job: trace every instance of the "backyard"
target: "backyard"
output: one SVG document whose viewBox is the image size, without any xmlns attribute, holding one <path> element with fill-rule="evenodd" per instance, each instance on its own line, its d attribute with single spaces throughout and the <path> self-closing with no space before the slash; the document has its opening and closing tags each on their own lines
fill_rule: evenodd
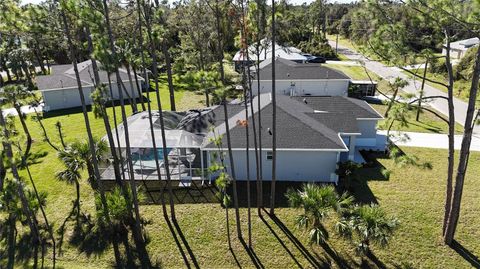
<svg viewBox="0 0 480 269">
<path fill-rule="evenodd" d="M 169 227 L 163 218 L 160 205 L 141 205 L 142 215 L 149 223 L 146 227 L 150 240 L 148 248 L 153 260 L 167 268 L 176 268 L 197 265 L 204 268 L 264 267 L 268 268 L 277 267 L 288 268 L 299 267 L 308 268 L 332 266 L 338 268 L 357 267 L 361 260 L 355 255 L 352 245 L 334 235 L 333 228 L 333 218 L 329 225 L 332 235 L 326 248 L 310 246 L 307 242 L 307 234 L 295 227 L 294 222 L 299 212 L 289 208 L 278 208 L 276 220 L 263 213 L 263 219 L 257 217 L 256 210 L 252 210 L 253 253 L 248 254 L 240 242 L 234 239 L 232 253 L 228 250 L 225 225 L 225 212 L 218 203 L 178 204 L 176 208 L 178 222 Z M 373 248 L 379 261 L 389 267 L 398 266 L 458 268 L 469 268 L 469 263 L 451 248 L 442 245 L 441 230 L 443 211 L 447 151 L 416 148 L 401 148 L 406 152 L 432 163 L 433 170 L 424 170 L 412 167 L 404 168 L 396 167 L 391 160 L 380 157 L 374 161 L 372 167 L 364 170 L 362 178 L 357 184 L 353 192 L 358 201 L 379 203 L 389 214 L 397 216 L 401 221 L 401 227 L 388 249 Z M 75 194 L 74 186 L 56 180 L 54 175 L 62 166 L 55 153 L 43 140 L 38 124 L 29 119 L 28 123 L 34 139 L 32 151 L 36 153 L 42 152 L 47 154 L 30 167 L 39 190 L 48 192 L 47 213 L 57 229 L 70 210 Z M 463 247 L 475 254 L 480 253 L 480 245 L 478 239 L 480 232 L 477 215 L 480 205 L 474 201 L 480 189 L 479 178 L 474 176 L 480 173 L 480 153 L 472 153 L 464 194 L 462 213 L 456 238 Z M 105 268 L 112 266 L 113 256 L 110 250 L 102 254 L 92 253 L 89 258 L 67 243 L 58 262 L 59 268 Z M 44 122 L 50 135 L 57 144 L 54 125 L 57 121 L 61 121 L 68 142 L 78 139 L 85 139 L 85 129 L 81 112 L 46 116 Z M 178 110 L 197 107 L 203 96 L 184 90 L 177 92 Z M 84 179 L 81 188 L 82 210 L 94 214 L 94 202 L 92 190 Z M 103 136 L 102 122 L 90 113 L 94 135 Z M 383 167 L 392 171 L 391 177 L 387 181 L 379 171 Z M 245 239 L 246 235 L 246 208 L 241 210 Z M 168 93 L 163 86 L 161 100 L 168 100 Z M 234 237 L 234 226 L 231 222 L 231 230 Z M 170 107 L 166 101 L 165 108 Z"/>
</svg>

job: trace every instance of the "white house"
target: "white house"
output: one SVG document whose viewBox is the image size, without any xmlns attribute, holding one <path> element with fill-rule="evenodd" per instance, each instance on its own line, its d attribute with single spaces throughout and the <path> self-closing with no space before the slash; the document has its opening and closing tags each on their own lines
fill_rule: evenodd
<svg viewBox="0 0 480 269">
<path fill-rule="evenodd" d="M 240 50 L 234 55 L 233 60 L 236 70 L 239 71 L 243 63 L 249 66 L 254 63 L 263 61 L 272 57 L 272 42 L 265 39 L 260 40 L 259 52 L 257 56 L 257 48 L 256 44 L 253 44 L 248 47 L 248 58 L 246 51 Z M 294 47 L 282 46 L 276 43 L 275 44 L 275 57 L 280 58 L 299 63 L 303 63 L 307 61 L 309 57 L 303 54 L 302 51 Z"/>
<path fill-rule="evenodd" d="M 473 37 L 475 38 L 471 38 L 450 43 L 450 52 L 451 58 L 456 59 L 460 59 L 465 56 L 465 53 L 471 48 L 479 45 L 480 43 L 480 39 L 477 37 Z M 442 55 L 446 55 L 447 50 L 446 49 L 446 44 L 444 44 L 442 52 Z"/>
<path fill-rule="evenodd" d="M 277 179 L 281 181 L 298 181 L 337 182 L 338 178 L 335 172 L 339 161 L 353 160 L 357 162 L 365 162 L 358 150 L 363 149 L 384 150 L 385 147 L 377 142 L 377 136 L 376 123 L 383 117 L 364 101 L 352 98 L 340 96 L 306 97 L 293 97 L 277 95 Z M 235 114 L 232 105 L 228 105 L 234 114 L 229 120 L 231 140 L 237 180 L 244 180 L 248 179 L 246 160 L 246 133 L 245 126 L 236 122 L 245 119 L 244 110 Z M 264 94 L 254 100 L 254 108 L 258 105 L 258 99 L 261 103 L 262 135 L 262 168 L 264 180 L 271 180 L 272 120 L 272 106 L 270 94 Z M 253 130 L 249 127 L 250 149 L 249 153 L 250 167 L 250 179 L 255 176 L 256 163 L 253 145 Z M 201 149 L 210 152 L 218 150 L 214 144 L 206 140 L 207 144 Z M 214 130 L 216 136 L 225 132 L 224 124 L 219 124 Z M 256 115 L 253 115 L 258 123 L 258 109 L 254 109 Z M 247 120 L 248 124 L 253 123 L 251 114 Z M 222 141 L 224 150 L 227 146 L 226 141 Z M 222 107 L 217 113 L 221 113 Z"/>
<path fill-rule="evenodd" d="M 51 67 L 51 73 L 48 75 L 38 76 L 36 79 L 37 86 L 42 94 L 44 105 L 44 110 L 47 111 L 64 109 L 77 107 L 81 107 L 80 94 L 79 96 L 78 86 L 74 70 L 72 64 L 66 65 L 55 65 Z M 86 104 L 89 105 L 92 103 L 90 96 L 94 90 L 92 62 L 89 60 L 78 64 L 78 69 Z M 123 93 L 124 99 L 137 98 L 141 95 L 141 85 L 144 79 L 140 77 L 135 78 L 131 73 L 132 85 L 131 84 L 126 70 L 119 69 L 122 82 Z M 110 78 L 112 85 L 113 100 L 119 100 L 119 93 L 117 83 L 116 74 L 111 74 Z M 99 70 L 100 81 L 108 86 L 108 73 L 102 70 Z"/>
<path fill-rule="evenodd" d="M 277 95 L 277 177 L 278 181 L 317 182 L 337 182 L 338 178 L 335 172 L 339 161 L 351 160 L 363 162 L 359 149 L 371 149 L 384 150 L 385 146 L 377 142 L 376 122 L 382 117 L 364 101 L 342 96 L 302 97 Z M 180 182 L 187 180 L 215 180 L 215 175 L 209 175 L 205 172 L 215 155 L 220 149 L 211 139 L 226 134 L 226 126 L 223 106 L 216 106 L 205 109 L 186 112 L 165 112 L 167 153 L 170 173 L 173 181 Z M 273 106 L 270 94 L 262 94 L 252 99 L 254 115 L 246 117 L 244 104 L 227 104 L 227 111 L 236 175 L 236 179 L 241 180 L 254 179 L 256 168 L 255 151 L 253 145 L 253 129 L 248 127 L 250 172 L 247 172 L 246 125 L 253 126 L 253 118 L 258 131 L 258 114 L 261 110 L 262 156 L 263 180 L 271 180 L 272 150 L 272 112 Z M 130 117 L 127 123 L 130 129 L 130 146 L 132 147 L 135 175 L 138 180 L 158 180 L 158 168 L 163 179 L 166 172 L 163 160 L 162 139 L 158 124 L 158 113 L 154 113 L 153 119 L 155 140 L 151 136 L 148 113 L 142 112 Z M 105 168 L 101 177 L 105 180 L 114 180 L 113 169 Z M 123 126 L 118 126 L 120 147 L 125 147 Z M 159 164 L 157 170 L 152 140 L 156 141 Z M 227 137 L 223 136 L 221 150 L 227 150 Z M 226 165 L 230 168 L 230 161 L 227 154 Z"/>
<path fill-rule="evenodd" d="M 297 63 L 281 58 L 277 58 L 275 62 L 275 70 L 276 92 L 279 94 L 294 96 L 347 96 L 349 86 L 351 79 L 343 73 L 334 69 L 329 68 L 317 63 Z M 260 93 L 271 92 L 272 84 L 272 63 L 271 58 L 261 62 L 258 74 L 254 74 L 255 78 L 252 82 L 252 90 L 255 95 L 258 89 L 257 78 L 260 80 Z"/>
</svg>

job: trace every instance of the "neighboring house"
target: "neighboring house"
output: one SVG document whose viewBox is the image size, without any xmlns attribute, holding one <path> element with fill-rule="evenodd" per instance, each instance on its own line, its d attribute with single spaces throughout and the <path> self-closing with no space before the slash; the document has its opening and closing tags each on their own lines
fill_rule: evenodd
<svg viewBox="0 0 480 269">
<path fill-rule="evenodd" d="M 382 117 L 364 101 L 340 96 L 314 97 L 293 97 L 277 95 L 277 180 L 282 181 L 294 181 L 337 182 L 338 178 L 335 172 L 339 161 L 352 160 L 363 162 L 359 149 L 385 150 L 385 143 L 377 139 L 376 124 Z M 221 150 L 227 151 L 226 130 L 223 106 L 215 106 L 210 108 L 185 112 L 165 112 L 166 129 L 166 146 L 168 151 L 170 172 L 174 181 L 179 183 L 188 180 L 214 180 L 215 175 L 209 175 L 205 172 L 218 148 L 212 141 L 213 138 L 223 136 Z M 135 176 L 136 180 L 158 180 L 147 113 L 142 112 L 129 117 L 130 141 L 133 153 Z M 247 180 L 246 159 L 246 136 L 245 123 L 250 126 L 253 122 L 251 114 L 246 118 L 243 104 L 227 104 L 229 123 L 236 176 L 237 180 Z M 272 111 L 273 107 L 270 94 L 263 94 L 252 99 L 255 120 L 258 126 L 258 102 L 260 102 L 262 125 L 262 167 L 264 180 L 271 180 L 272 138 Z M 157 113 L 153 116 L 155 138 L 160 158 L 160 166 L 163 179 L 166 172 L 161 148 L 162 142 Z M 250 148 L 249 152 L 250 164 L 250 178 L 254 180 L 256 168 L 255 151 L 253 145 L 253 130 L 249 127 Z M 103 180 L 113 180 L 113 169 L 106 167 L 102 173 Z M 121 152 L 125 146 L 123 128 L 119 126 Z M 229 168 L 228 153 L 226 163 Z"/>
<path fill-rule="evenodd" d="M 235 70 L 240 71 L 241 66 L 244 65 L 249 66 L 257 62 L 261 62 L 272 57 L 272 45 L 271 41 L 267 41 L 266 39 L 262 39 L 260 42 L 259 52 L 257 56 L 257 48 L 256 44 L 253 44 L 248 47 L 248 58 L 245 50 L 240 50 L 234 55 L 233 60 L 235 66 Z M 275 44 L 275 57 L 284 59 L 299 63 L 303 63 L 307 61 L 311 56 L 303 54 L 299 48 L 282 46 L 276 43 Z"/>
<path fill-rule="evenodd" d="M 47 111 L 79 107 L 82 105 L 80 99 L 77 82 L 74 70 L 72 65 L 57 65 L 51 66 L 51 74 L 39 76 L 36 79 L 37 86 L 42 94 L 44 105 L 44 110 Z M 85 102 L 88 106 L 92 103 L 90 96 L 94 90 L 92 62 L 89 60 L 84 62 L 78 63 L 78 69 L 85 98 Z M 138 98 L 141 94 L 141 89 L 144 79 L 137 76 L 137 83 L 132 73 L 131 75 L 133 87 L 131 87 L 127 71 L 119 69 L 120 77 L 125 88 L 123 92 L 124 99 L 128 99 L 132 97 Z M 110 79 L 112 84 L 113 100 L 119 100 L 119 93 L 115 74 L 111 74 Z M 99 70 L 100 81 L 108 86 L 108 76 L 107 71 Z"/>
<path fill-rule="evenodd" d="M 480 43 L 480 39 L 477 37 L 473 37 L 475 38 L 471 38 L 450 43 L 450 52 L 451 58 L 456 59 L 460 59 L 465 56 L 465 53 L 471 48 L 479 45 Z M 446 44 L 444 44 L 442 52 L 442 55 L 446 55 Z"/>
<path fill-rule="evenodd" d="M 347 96 L 351 78 L 339 71 L 323 66 L 325 65 L 314 63 L 297 63 L 281 58 L 277 58 L 275 62 L 276 88 L 277 94 L 296 96 Z M 261 62 L 258 74 L 254 74 L 255 79 L 252 82 L 252 90 L 256 95 L 258 87 L 256 79 L 258 76 L 260 79 L 260 93 L 271 92 L 272 84 L 272 62 L 271 58 Z"/>
</svg>

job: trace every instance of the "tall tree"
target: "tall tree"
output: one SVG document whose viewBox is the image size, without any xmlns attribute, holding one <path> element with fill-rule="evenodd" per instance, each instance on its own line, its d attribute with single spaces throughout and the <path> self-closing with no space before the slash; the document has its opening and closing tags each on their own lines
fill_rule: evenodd
<svg viewBox="0 0 480 269">
<path fill-rule="evenodd" d="M 90 153 L 93 157 L 95 155 L 94 141 L 88 114 L 86 106 L 85 98 L 79 73 L 77 63 L 77 58 L 76 49 L 71 36 L 70 28 L 68 20 L 66 13 L 68 9 L 69 5 L 68 0 L 60 0 L 60 14 L 63 25 L 64 32 L 67 39 L 68 45 L 70 52 L 70 57 L 74 70 L 81 103 L 82 105 L 82 111 L 85 123 L 88 138 Z M 98 187 L 101 200 L 103 208 L 104 215 L 107 216 L 106 222 L 109 223 L 110 222 L 107 204 L 98 166 L 97 159 L 92 157 L 92 162 L 94 169 L 95 179 Z M 117 265 L 121 265 L 121 257 L 120 253 L 118 249 L 118 245 L 114 239 L 114 250 L 115 258 Z"/>
<path fill-rule="evenodd" d="M 276 59 L 275 50 L 276 35 L 275 22 L 275 0 L 272 0 L 272 23 L 271 28 L 272 42 L 272 58 L 271 56 L 272 62 L 272 90 L 271 94 L 272 96 L 272 130 L 273 134 L 272 135 L 272 173 L 271 184 L 270 207 L 270 214 L 274 215 L 275 205 L 276 191 L 275 187 L 276 181 L 276 158 L 277 160 L 276 151 L 276 134 L 277 136 L 276 129 L 276 89 L 275 85 L 276 83 L 275 79 L 276 75 L 275 70 L 275 63 Z"/>
<path fill-rule="evenodd" d="M 127 120 L 123 95 L 121 77 L 118 69 L 118 65 L 115 66 L 115 71 L 120 101 L 120 105 L 125 136 L 126 158 L 129 169 L 130 187 L 132 194 L 133 209 L 135 216 L 135 225 L 132 229 L 133 236 L 141 262 L 142 268 L 151 268 L 152 266 L 149 255 L 146 249 L 146 243 L 142 233 L 140 212 L 139 207 L 135 177 L 132 160 L 132 155 L 129 138 L 129 128 Z M 109 6 L 106 0 L 103 0 L 103 12 L 105 23 L 105 25 L 108 35 L 109 46 L 111 51 L 111 56 L 113 59 L 117 59 L 117 54 L 110 22 Z"/>
</svg>

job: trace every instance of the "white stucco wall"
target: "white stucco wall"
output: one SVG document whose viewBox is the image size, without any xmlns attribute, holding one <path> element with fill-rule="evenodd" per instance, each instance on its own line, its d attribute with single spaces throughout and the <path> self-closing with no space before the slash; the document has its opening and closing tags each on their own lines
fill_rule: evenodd
<svg viewBox="0 0 480 269">
<path fill-rule="evenodd" d="M 45 103 L 44 110 L 48 111 L 78 107 L 82 106 L 80 99 L 78 88 L 63 88 L 65 89 L 42 90 L 42 95 L 44 103 Z M 84 93 L 86 106 L 92 103 L 90 96 L 93 91 L 93 87 L 82 87 Z M 140 97 L 136 88 L 132 91 L 130 86 L 128 82 L 124 82 L 126 89 L 131 96 Z M 119 100 L 119 94 L 117 85 L 112 85 L 113 96 L 114 100 Z M 125 92 L 123 93 L 124 99 L 129 99 Z"/>
<path fill-rule="evenodd" d="M 357 141 L 356 142 L 357 146 L 374 146 L 376 145 L 376 141 L 377 129 L 376 127 L 378 120 L 357 120 L 358 125 L 357 125 L 361 135 L 356 137 Z"/>
<path fill-rule="evenodd" d="M 335 182 L 331 174 L 335 174 L 337 159 L 337 152 L 327 151 L 287 151 L 277 150 L 277 180 L 282 181 L 297 181 Z M 244 150 L 234 150 L 233 155 L 234 155 L 236 176 L 237 180 L 247 180 L 246 158 L 246 154 Z M 263 150 L 262 153 L 263 175 L 263 180 L 271 180 L 272 165 L 272 161 L 266 159 L 267 151 Z M 252 180 L 256 180 L 256 168 L 255 153 L 253 149 L 250 152 L 250 175 Z M 227 166 L 229 166 L 228 161 L 227 157 Z"/>
<path fill-rule="evenodd" d="M 297 96 L 307 95 L 318 96 L 347 96 L 348 94 L 349 80 L 276 80 L 276 92 L 279 94 L 291 95 L 290 94 L 293 90 Z M 261 80 L 260 85 L 261 93 L 267 93 L 271 92 L 272 82 L 269 80 Z M 256 80 L 252 80 L 252 87 L 253 91 L 256 95 L 258 87 Z"/>
</svg>

